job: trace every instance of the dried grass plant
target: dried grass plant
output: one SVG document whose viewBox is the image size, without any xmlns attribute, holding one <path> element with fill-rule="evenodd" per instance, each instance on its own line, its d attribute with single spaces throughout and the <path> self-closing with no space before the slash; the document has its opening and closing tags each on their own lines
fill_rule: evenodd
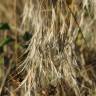
<svg viewBox="0 0 96 96">
<path fill-rule="evenodd" d="M 26 58 L 22 64 L 21 64 L 20 68 L 23 68 L 22 72 L 26 71 L 27 74 L 24 80 L 21 84 L 20 86 L 23 90 L 24 96 L 77 96 L 95 96 L 96 94 L 96 88 L 95 81 L 96 77 L 94 73 L 93 72 L 92 74 L 92 70 L 91 66 L 87 67 L 85 54 L 87 53 L 87 49 L 95 50 L 96 40 L 95 25 L 96 13 L 95 15 L 96 4 L 95 0 L 26 0 L 26 1 L 23 14 L 23 19 L 21 27 L 22 29 L 30 31 L 33 35 L 31 40 L 30 41 L 29 46 L 26 51 L 28 54 Z M 89 72 L 88 74 L 87 68 L 91 69 L 90 74 L 92 75 L 90 78 Z"/>
<path fill-rule="evenodd" d="M 25 31 L 27 30 L 31 32 L 32 32 L 32 38 L 29 42 L 29 45 L 25 53 L 29 53 L 23 63 L 19 65 L 20 72 L 26 72 L 26 75 L 24 79 L 21 83 L 19 87 L 14 91 L 16 91 L 20 89 L 22 95 L 19 96 L 95 96 L 96 94 L 96 78 L 94 70 L 93 70 L 91 65 L 86 64 L 86 61 L 87 63 L 89 56 L 89 50 L 92 50 L 96 51 L 95 45 L 96 45 L 96 31 L 95 27 L 96 23 L 96 1 L 94 0 L 26 0 L 24 9 L 23 14 L 23 19 L 20 28 Z"/>
</svg>

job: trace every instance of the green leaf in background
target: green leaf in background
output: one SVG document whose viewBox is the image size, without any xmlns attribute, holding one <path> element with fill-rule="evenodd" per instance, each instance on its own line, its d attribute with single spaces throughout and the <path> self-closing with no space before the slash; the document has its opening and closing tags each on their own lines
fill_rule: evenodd
<svg viewBox="0 0 96 96">
<path fill-rule="evenodd" d="M 10 30 L 10 27 L 8 23 L 0 23 L 0 30 Z"/>
<path fill-rule="evenodd" d="M 8 44 L 14 41 L 14 39 L 12 37 L 8 36 L 0 43 L 0 47 L 4 47 L 4 45 Z"/>
<path fill-rule="evenodd" d="M 22 36 L 24 40 L 24 41 L 28 41 L 32 38 L 32 34 L 28 32 L 24 32 L 26 33 Z"/>
</svg>

